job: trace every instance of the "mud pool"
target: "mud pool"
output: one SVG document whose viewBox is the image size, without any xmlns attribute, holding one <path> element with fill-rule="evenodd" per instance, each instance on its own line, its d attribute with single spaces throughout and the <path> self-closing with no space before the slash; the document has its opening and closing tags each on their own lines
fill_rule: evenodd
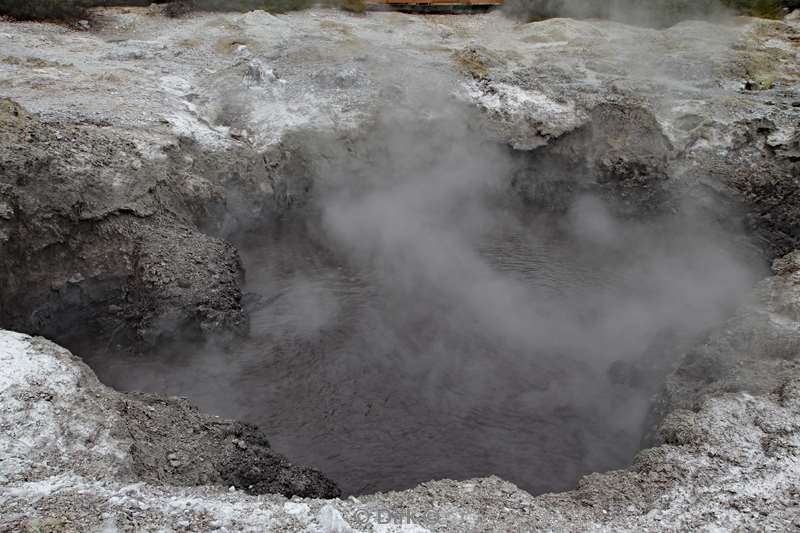
<svg viewBox="0 0 800 533">
<path fill-rule="evenodd" d="M 311 217 L 287 217 L 251 232 L 238 243 L 247 272 L 246 306 L 251 318 L 249 339 L 239 342 L 173 345 L 148 355 L 109 355 L 95 350 L 86 360 L 102 380 L 113 387 L 188 397 L 206 411 L 257 423 L 270 435 L 273 447 L 296 462 L 321 468 L 349 494 L 408 488 L 426 480 L 498 475 L 534 493 L 568 488 L 581 474 L 624 466 L 640 446 L 650 399 L 682 348 L 731 311 L 758 268 L 731 236 L 704 230 L 679 215 L 629 228 L 603 211 L 603 204 L 589 198 L 563 217 L 523 215 L 514 207 L 500 206 L 477 240 L 464 246 L 472 265 L 452 263 L 453 279 L 445 282 L 420 267 L 387 265 L 379 258 L 348 255 L 332 244 L 322 222 Z"/>
<path fill-rule="evenodd" d="M 351 138 L 322 135 L 303 137 L 294 145 L 302 162 L 285 189 L 274 186 L 283 208 L 262 214 L 255 224 L 227 224 L 245 267 L 244 303 L 251 323 L 247 340 L 159 345 L 155 352 L 134 357 L 80 349 L 102 381 L 114 388 L 186 396 L 207 412 L 256 423 L 268 434 L 274 448 L 292 460 L 321 469 L 349 495 L 408 488 L 428 480 L 498 475 L 535 494 L 570 488 L 581 474 L 625 466 L 641 444 L 651 398 L 683 350 L 732 313 L 742 297 L 762 275 L 760 255 L 719 211 L 686 201 L 637 214 L 620 207 L 620 200 L 594 193 L 596 181 L 581 164 L 560 158 L 528 159 L 491 140 L 481 131 L 479 118 L 466 107 L 440 98 L 448 86 L 446 76 L 437 90 L 411 84 L 395 104 L 378 115 L 371 127 Z M 540 203 L 526 201 L 512 185 L 525 182 L 547 195 Z M 660 136 L 641 133 L 641 150 L 660 146 Z M 654 177 L 650 189 L 661 187 Z"/>
</svg>

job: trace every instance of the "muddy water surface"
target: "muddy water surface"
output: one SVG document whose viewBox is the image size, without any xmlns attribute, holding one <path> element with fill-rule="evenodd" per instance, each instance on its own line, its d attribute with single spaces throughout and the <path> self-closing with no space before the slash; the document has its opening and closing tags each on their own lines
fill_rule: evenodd
<svg viewBox="0 0 800 533">
<path fill-rule="evenodd" d="M 261 424 L 275 448 L 295 461 L 320 468 L 350 494 L 411 487 L 425 480 L 499 475 L 535 493 L 571 487 L 579 474 L 626 465 L 638 447 L 648 402 L 680 344 L 691 342 L 735 305 L 753 272 L 720 240 L 698 239 L 671 222 L 615 236 L 613 241 L 582 236 L 558 221 L 512 215 L 500 217 L 473 247 L 489 273 L 487 298 L 476 301 L 450 289 L 453 280 L 433 280 L 414 275 L 401 280 L 402 272 L 377 260 L 354 260 L 328 241 L 324 229 L 297 218 L 275 222 L 249 234 L 239 244 L 247 270 L 246 303 L 251 319 L 251 337 L 235 345 L 173 346 L 148 356 L 95 357 L 89 361 L 103 381 L 118 388 L 187 396 L 206 411 Z"/>
</svg>

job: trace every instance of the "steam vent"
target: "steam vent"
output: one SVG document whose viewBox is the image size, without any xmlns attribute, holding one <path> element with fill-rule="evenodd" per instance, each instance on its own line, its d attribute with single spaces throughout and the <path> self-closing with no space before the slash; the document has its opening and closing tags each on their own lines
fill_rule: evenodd
<svg viewBox="0 0 800 533">
<path fill-rule="evenodd" d="M 0 0 L 0 533 L 164 532 L 389 533 L 800 531 L 800 4 L 795 0 L 320 0 Z"/>
</svg>

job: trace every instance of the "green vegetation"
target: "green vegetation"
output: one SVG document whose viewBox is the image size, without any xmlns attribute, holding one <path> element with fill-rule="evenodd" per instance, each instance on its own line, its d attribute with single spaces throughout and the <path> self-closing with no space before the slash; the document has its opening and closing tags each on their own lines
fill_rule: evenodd
<svg viewBox="0 0 800 533">
<path fill-rule="evenodd" d="M 154 0 L 0 0 L 0 14 L 23 20 L 75 20 L 88 17 L 87 9 L 94 7 L 123 6 L 146 6 L 151 4 Z M 183 0 L 174 2 L 160 1 L 156 0 L 156 3 L 167 3 L 174 4 L 175 9 L 171 10 L 173 15 L 185 14 L 195 10 L 222 11 L 249 11 L 258 9 L 274 13 L 279 13 L 309 8 L 318 3 L 313 0 Z"/>
<path fill-rule="evenodd" d="M 492 67 L 502 63 L 502 60 L 487 50 L 481 47 L 470 47 L 453 53 L 452 58 L 458 68 L 461 72 L 478 80 L 487 78 Z"/>
<path fill-rule="evenodd" d="M 785 8 L 792 8 L 792 4 L 797 7 L 798 2 L 794 1 L 770 0 L 724 0 L 724 4 L 737 10 L 745 14 L 768 18 L 780 18 L 783 14 Z"/>
<path fill-rule="evenodd" d="M 715 18 L 731 10 L 743 14 L 771 18 L 779 18 L 789 10 L 800 7 L 800 0 L 505 0 L 505 11 L 511 15 L 523 19 L 533 20 L 559 16 L 581 18 L 607 18 L 630 23 L 657 26 L 669 26 L 682 20 L 693 19 Z"/>
<path fill-rule="evenodd" d="M 664 20 L 698 17 L 711 14 L 723 5 L 745 14 L 770 18 L 779 18 L 788 9 L 800 8 L 800 0 L 577 0 L 506 0 L 510 10 L 536 18 L 552 16 L 607 16 L 627 6 L 634 10 L 645 10 Z M 171 3 L 167 13 L 177 16 L 185 15 L 194 10 L 223 11 L 248 11 L 258 9 L 273 13 L 278 13 L 304 9 L 317 5 L 337 6 L 352 12 L 361 12 L 366 9 L 363 0 L 179 0 L 169 2 L 165 0 L 156 0 L 157 3 Z M 0 14 L 26 20 L 76 20 L 87 16 L 87 9 L 93 7 L 122 5 L 135 6 L 147 6 L 153 0 L 0 0 Z"/>
<path fill-rule="evenodd" d="M 152 0 L 0 0 L 0 14 L 23 20 L 74 20 L 87 17 L 87 8 L 97 7 L 127 5 L 132 6 L 138 5 L 143 6 L 151 4 Z"/>
<path fill-rule="evenodd" d="M 656 9 L 661 8 L 666 14 L 678 17 L 685 16 L 711 15 L 719 11 L 721 6 L 731 9 L 742 14 L 770 18 L 781 18 L 790 6 L 797 3 L 797 0 L 657 0 L 650 2 Z"/>
<path fill-rule="evenodd" d="M 66 0 L 32 0 L 28 2 L 21 2 L 18 0 L 0 0 L 0 14 L 22 19 L 60 19 L 79 18 L 84 15 L 83 6 L 74 1 Z"/>
<path fill-rule="evenodd" d="M 367 10 L 367 6 L 364 0 L 342 0 L 341 7 L 343 10 L 355 13 L 363 13 Z"/>
<path fill-rule="evenodd" d="M 316 2 L 313 0 L 191 0 L 192 7 L 196 10 L 215 11 L 244 11 L 261 10 L 273 13 L 280 13 L 311 8 Z"/>
</svg>

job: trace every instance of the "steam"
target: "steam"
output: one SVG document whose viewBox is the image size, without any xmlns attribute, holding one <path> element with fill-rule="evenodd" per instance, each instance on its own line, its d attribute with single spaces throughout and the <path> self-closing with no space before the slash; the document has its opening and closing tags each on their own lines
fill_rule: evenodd
<svg viewBox="0 0 800 533">
<path fill-rule="evenodd" d="M 535 492 L 569 487 L 581 473 L 624 465 L 638 446 L 649 398 L 679 352 L 730 313 L 761 273 L 737 244 L 739 236 L 688 204 L 669 214 L 639 219 L 621 218 L 607 201 L 590 194 L 579 195 L 563 213 L 532 213 L 511 194 L 510 180 L 521 171 L 510 149 L 486 137 L 478 111 L 453 96 L 459 78 L 445 70 L 422 70 L 393 56 L 390 66 L 364 62 L 383 97 L 371 123 L 358 132 L 306 136 L 302 149 L 314 185 L 311 205 L 268 222 L 240 243 L 248 274 L 248 306 L 252 319 L 252 338 L 237 346 L 172 347 L 146 365 L 141 362 L 98 372 L 116 386 L 187 395 L 211 411 L 261 423 L 277 449 L 298 462 L 319 467 L 351 493 L 407 487 L 437 477 L 465 478 L 495 473 Z M 547 179 L 556 184 L 577 181 L 567 168 L 547 168 Z M 236 100 L 229 114 L 246 116 L 249 102 Z"/>
<path fill-rule="evenodd" d="M 506 0 L 503 10 L 512 17 L 528 20 L 556 17 L 587 18 L 603 18 L 625 23 L 645 26 L 660 27 L 670 26 L 682 20 L 693 19 L 718 20 L 732 13 L 720 0 L 512 0 Z"/>
<path fill-rule="evenodd" d="M 722 320 L 759 275 L 732 244 L 732 237 L 690 209 L 651 220 L 626 220 L 616 217 L 608 205 L 592 195 L 580 196 L 563 217 L 527 215 L 506 192 L 515 165 L 507 150 L 482 136 L 472 110 L 449 99 L 447 78 L 427 77 L 424 85 L 405 80 L 405 98 L 390 102 L 346 158 L 324 158 L 317 162 L 317 204 L 328 241 L 357 272 L 369 272 L 386 305 L 369 311 L 369 328 L 359 329 L 362 358 L 393 358 L 390 368 L 401 376 L 426 376 L 411 393 L 421 397 L 429 409 L 446 412 L 455 426 L 474 416 L 482 422 L 470 435 L 491 450 L 507 449 L 516 440 L 492 427 L 495 417 L 559 419 L 559 408 L 577 410 L 579 445 L 588 450 L 571 466 L 578 472 L 623 464 L 635 448 L 649 397 L 683 342 L 695 342 L 706 329 Z M 499 472 L 530 488 L 553 488 L 570 475 L 533 473 L 541 464 L 542 450 L 529 452 L 527 474 L 509 471 L 507 463 L 497 468 Z M 644 376 L 619 384 L 608 377 L 620 365 Z M 560 420 L 556 431 L 567 431 Z"/>
<path fill-rule="evenodd" d="M 617 360 L 634 361 L 649 349 L 661 331 L 688 330 L 698 333 L 723 317 L 732 302 L 731 294 L 739 294 L 754 281 L 751 268 L 718 242 L 719 235 L 703 221 L 684 214 L 648 221 L 619 220 L 601 200 L 589 195 L 579 197 L 565 217 L 527 219 L 505 192 L 515 167 L 507 151 L 469 126 L 478 122 L 470 110 L 442 97 L 444 86 L 427 82 L 425 91 L 415 87 L 407 102 L 395 102 L 381 114 L 356 152 L 367 155 L 318 164 L 319 182 L 326 184 L 317 191 L 323 225 L 334 245 L 362 270 L 378 271 L 381 285 L 399 306 L 396 314 L 384 318 L 390 322 L 404 322 L 410 315 L 455 329 L 446 334 L 463 335 L 478 334 L 505 348 L 480 363 L 489 376 L 497 365 L 517 364 L 512 359 L 535 360 L 538 354 L 567 354 L 583 364 L 603 368 Z M 564 261 L 562 267 L 545 266 L 538 272 L 526 263 L 522 278 L 503 268 L 504 254 L 522 254 L 524 261 Z M 508 248 L 496 245 L 513 238 Z"/>
</svg>

